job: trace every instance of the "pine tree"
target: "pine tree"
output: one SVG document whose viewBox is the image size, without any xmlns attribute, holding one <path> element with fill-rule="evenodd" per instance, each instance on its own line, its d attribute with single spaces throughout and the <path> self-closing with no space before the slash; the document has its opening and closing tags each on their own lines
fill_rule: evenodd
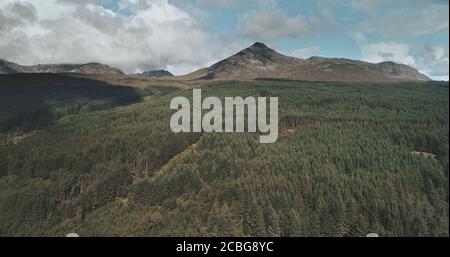
<svg viewBox="0 0 450 257">
<path fill-rule="evenodd" d="M 244 231 L 245 235 L 252 236 L 266 236 L 264 225 L 263 213 L 260 207 L 257 202 L 257 200 L 253 192 L 252 192 L 245 202 L 243 219 Z"/>
</svg>

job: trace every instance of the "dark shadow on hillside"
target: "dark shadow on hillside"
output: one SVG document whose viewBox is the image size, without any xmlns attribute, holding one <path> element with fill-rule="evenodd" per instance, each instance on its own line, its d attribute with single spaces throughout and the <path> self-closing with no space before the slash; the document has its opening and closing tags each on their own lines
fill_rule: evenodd
<svg viewBox="0 0 450 257">
<path fill-rule="evenodd" d="M 9 74 L 5 75 L 0 75 L 0 132 L 7 132 L 13 130 L 17 130 L 25 132 L 51 124 L 57 119 L 63 116 L 96 110 L 111 108 L 117 106 L 131 104 L 140 101 L 143 96 L 151 94 L 149 91 L 130 87 L 112 85 L 105 82 L 81 77 L 74 76 L 70 74 Z"/>
</svg>

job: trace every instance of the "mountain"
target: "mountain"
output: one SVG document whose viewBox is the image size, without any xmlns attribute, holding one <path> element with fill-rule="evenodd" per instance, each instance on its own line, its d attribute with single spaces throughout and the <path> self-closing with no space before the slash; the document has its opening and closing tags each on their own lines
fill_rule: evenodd
<svg viewBox="0 0 450 257">
<path fill-rule="evenodd" d="M 252 80 L 260 78 L 270 78 L 315 81 L 374 81 L 378 82 L 401 81 L 427 81 L 431 79 L 409 66 L 388 61 L 375 64 L 367 62 L 341 58 L 312 57 L 304 59 L 287 56 L 279 53 L 262 43 L 256 42 L 251 46 L 230 57 L 218 62 L 207 68 L 203 68 L 185 76 L 177 77 L 193 80 Z M 0 60 L 0 74 L 19 73 L 71 73 L 94 74 L 125 74 L 118 69 L 99 63 L 75 64 L 52 64 L 25 66 L 3 60 Z M 146 77 L 174 77 L 168 70 L 151 70 L 138 75 Z"/>
<path fill-rule="evenodd" d="M 0 74 L 23 73 L 71 73 L 94 74 L 124 74 L 121 70 L 109 66 L 104 64 L 97 63 L 75 64 L 42 64 L 27 66 L 18 64 L 4 60 L 0 60 Z"/>
<path fill-rule="evenodd" d="M 392 62 L 384 62 L 376 64 L 372 63 L 341 58 L 334 58 L 312 57 L 304 59 L 286 56 L 281 54 L 261 43 L 258 42 L 230 57 L 218 62 L 207 68 L 201 69 L 185 76 L 188 77 L 209 80 L 251 80 L 259 78 L 273 78 L 316 81 L 429 81 L 430 79 L 413 68 L 409 66 Z"/>
<path fill-rule="evenodd" d="M 174 75 L 170 72 L 166 70 L 162 69 L 160 70 L 156 70 L 146 71 L 139 75 L 141 75 L 147 77 L 173 77 Z"/>
</svg>

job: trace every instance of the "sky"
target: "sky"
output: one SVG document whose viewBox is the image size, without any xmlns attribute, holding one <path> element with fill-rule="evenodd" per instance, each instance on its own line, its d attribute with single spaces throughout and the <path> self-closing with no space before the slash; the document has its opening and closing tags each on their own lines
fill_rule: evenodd
<svg viewBox="0 0 450 257">
<path fill-rule="evenodd" d="M 409 65 L 437 80 L 449 80 L 449 0 L 0 0 L 0 59 L 27 65 L 42 63 L 75 63 L 100 62 L 119 68 L 128 73 L 133 73 L 156 69 L 166 69 L 177 75 L 185 74 L 210 65 L 258 41 L 284 54 L 301 58 L 315 56 L 348 58 L 372 62 L 393 61 Z"/>
</svg>

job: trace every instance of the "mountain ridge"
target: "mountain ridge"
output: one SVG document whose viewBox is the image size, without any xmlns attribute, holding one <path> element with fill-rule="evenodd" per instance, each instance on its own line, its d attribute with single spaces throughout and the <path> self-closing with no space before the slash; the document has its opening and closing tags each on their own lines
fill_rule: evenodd
<svg viewBox="0 0 450 257">
<path fill-rule="evenodd" d="M 208 67 L 200 69 L 186 75 L 176 76 L 165 70 L 154 70 L 135 75 L 152 78 L 169 77 L 176 80 L 196 80 L 200 81 L 221 80 L 252 80 L 266 78 L 313 81 L 345 81 L 368 82 L 391 82 L 414 81 L 430 81 L 431 79 L 410 66 L 389 61 L 374 63 L 344 58 L 330 58 L 314 56 L 305 59 L 284 55 L 268 47 L 263 43 L 257 42 L 252 45 L 227 58 L 219 61 Z M 26 66 L 0 59 L 0 74 L 19 73 L 70 73 L 93 74 L 110 74 L 127 75 L 119 69 L 95 62 L 82 64 L 42 64 Z"/>
<path fill-rule="evenodd" d="M 389 61 L 378 63 L 373 63 L 357 60 L 342 58 L 328 58 L 315 56 L 304 59 L 284 55 L 268 47 L 259 41 L 249 47 L 242 50 L 237 53 L 214 64 L 209 67 L 197 70 L 185 76 L 206 80 L 252 80 L 260 78 L 279 78 L 300 80 L 323 81 L 429 81 L 431 79 L 410 66 Z"/>
<path fill-rule="evenodd" d="M 6 60 L 0 59 L 0 74 L 23 73 L 70 73 L 93 74 L 124 74 L 121 70 L 107 65 L 95 62 L 86 63 L 82 64 L 48 64 L 26 65 L 22 65 L 12 62 Z"/>
</svg>

